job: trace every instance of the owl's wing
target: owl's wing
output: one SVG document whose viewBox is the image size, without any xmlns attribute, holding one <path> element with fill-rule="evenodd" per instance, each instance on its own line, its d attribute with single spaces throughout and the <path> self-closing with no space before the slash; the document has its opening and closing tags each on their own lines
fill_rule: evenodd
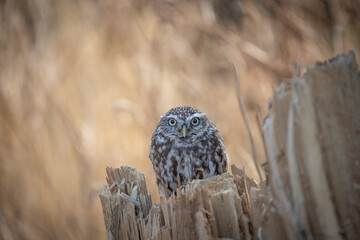
<svg viewBox="0 0 360 240">
<path fill-rule="evenodd" d="M 218 166 L 218 170 L 219 174 L 226 172 L 227 172 L 229 159 L 228 155 L 226 151 L 224 142 L 220 135 L 218 131 L 216 131 L 215 134 L 215 143 L 217 147 L 216 146 L 215 154 L 220 158 L 220 162 Z"/>
</svg>

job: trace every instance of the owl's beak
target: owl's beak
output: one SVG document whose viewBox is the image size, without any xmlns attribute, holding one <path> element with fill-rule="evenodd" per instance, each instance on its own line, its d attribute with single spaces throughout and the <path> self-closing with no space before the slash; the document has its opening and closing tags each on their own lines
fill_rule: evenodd
<svg viewBox="0 0 360 240">
<path fill-rule="evenodd" d="M 186 126 L 183 126 L 181 131 L 183 136 L 184 136 L 184 139 L 186 137 L 188 130 Z"/>
</svg>

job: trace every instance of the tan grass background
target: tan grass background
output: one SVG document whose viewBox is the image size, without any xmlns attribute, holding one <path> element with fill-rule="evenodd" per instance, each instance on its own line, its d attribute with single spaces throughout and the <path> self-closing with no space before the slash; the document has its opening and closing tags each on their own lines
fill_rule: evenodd
<svg viewBox="0 0 360 240">
<path fill-rule="evenodd" d="M 257 178 L 249 143 L 236 99 L 235 86 L 229 62 L 236 66 L 256 145 L 261 149 L 261 138 L 255 122 L 256 108 L 262 117 L 266 114 L 266 102 L 281 79 L 293 76 L 295 60 L 300 59 L 303 66 L 352 50 L 360 57 L 360 5 L 358 1 L 289 1 L 213 0 L 179 1 L 103 0 L 81 1 L 60 0 L 56 1 L 35 0 L 31 1 L 0 1 L 0 9 L 0 239 L 106 239 L 105 230 L 98 193 L 105 182 L 105 167 L 128 164 L 145 174 L 154 201 L 158 200 L 154 176 L 148 154 L 151 135 L 161 115 L 174 106 L 191 105 L 204 111 L 220 130 L 230 156 L 231 162 L 243 166 L 251 177 Z M 264 162 L 263 153 L 260 149 L 260 161 Z"/>
</svg>

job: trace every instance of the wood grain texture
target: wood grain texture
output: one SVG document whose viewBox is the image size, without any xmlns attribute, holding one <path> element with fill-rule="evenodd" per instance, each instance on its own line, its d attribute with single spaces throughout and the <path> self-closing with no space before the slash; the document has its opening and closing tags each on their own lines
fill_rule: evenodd
<svg viewBox="0 0 360 240">
<path fill-rule="evenodd" d="M 129 167 L 107 168 L 108 182 L 100 196 L 108 239 L 289 239 L 305 240 L 320 239 L 358 239 L 360 233 L 360 80 L 354 54 L 351 52 L 347 55 L 340 55 L 333 59 L 311 66 L 302 77 L 297 76 L 284 82 L 276 89 L 269 105 L 268 114 L 263 123 L 262 130 L 264 145 L 267 155 L 266 173 L 267 179 L 259 184 L 247 176 L 244 169 L 231 165 L 231 171 L 215 177 L 203 180 L 195 180 L 176 190 L 176 194 L 167 199 L 163 194 L 158 204 L 153 204 L 147 190 L 144 175 Z"/>
</svg>

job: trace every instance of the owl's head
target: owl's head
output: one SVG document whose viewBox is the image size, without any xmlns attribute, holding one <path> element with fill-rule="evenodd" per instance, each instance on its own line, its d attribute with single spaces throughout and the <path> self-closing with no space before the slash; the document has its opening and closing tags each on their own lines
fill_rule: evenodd
<svg viewBox="0 0 360 240">
<path fill-rule="evenodd" d="M 192 107 L 188 106 L 182 106 L 180 107 L 173 108 L 163 115 L 160 120 L 157 128 L 154 135 L 157 133 L 162 133 L 162 135 L 172 142 L 177 143 L 181 145 L 190 145 L 195 143 L 206 135 L 211 134 L 214 128 L 212 127 L 213 125 L 208 119 L 204 113 Z"/>
</svg>

